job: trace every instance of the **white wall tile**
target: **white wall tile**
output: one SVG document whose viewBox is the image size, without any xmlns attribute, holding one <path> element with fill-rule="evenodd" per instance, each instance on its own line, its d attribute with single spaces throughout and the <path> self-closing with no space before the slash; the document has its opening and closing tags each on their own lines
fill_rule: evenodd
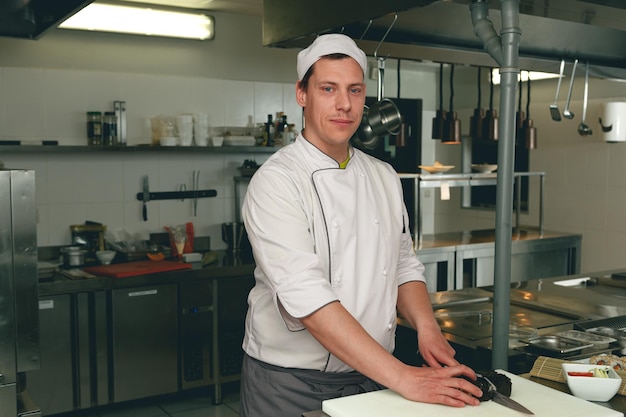
<svg viewBox="0 0 626 417">
<path fill-rule="evenodd" d="M 5 119 L 0 136 L 9 139 L 40 140 L 46 137 L 45 122 L 45 87 L 46 83 L 45 70 L 39 69 L 15 68 L 5 68 L 3 72 L 3 88 L 1 100 L 5 103 L 4 111 Z"/>
<path fill-rule="evenodd" d="M 224 83 L 224 126 L 246 126 L 249 115 L 254 115 L 254 82 L 232 81 L 226 80 Z"/>
</svg>

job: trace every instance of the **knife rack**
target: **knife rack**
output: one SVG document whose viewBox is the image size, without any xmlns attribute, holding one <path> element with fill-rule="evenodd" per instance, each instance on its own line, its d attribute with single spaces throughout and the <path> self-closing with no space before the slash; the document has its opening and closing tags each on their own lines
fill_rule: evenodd
<svg viewBox="0 0 626 417">
<path fill-rule="evenodd" d="M 191 198 L 208 198 L 217 196 L 217 191 L 214 189 L 209 189 L 205 190 L 178 191 L 158 192 L 148 192 L 149 197 L 146 202 L 153 200 L 167 200 Z M 144 201 L 144 192 L 136 193 L 136 198 L 140 201 Z"/>
</svg>

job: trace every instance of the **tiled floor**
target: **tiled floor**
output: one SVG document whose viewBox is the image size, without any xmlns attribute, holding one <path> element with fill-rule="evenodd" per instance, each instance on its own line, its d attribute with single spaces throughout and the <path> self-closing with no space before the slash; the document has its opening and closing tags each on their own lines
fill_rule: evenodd
<svg viewBox="0 0 626 417">
<path fill-rule="evenodd" d="M 223 386 L 223 403 L 218 405 L 213 405 L 212 399 L 213 389 L 209 388 L 192 390 L 169 396 L 163 396 L 129 402 L 73 413 L 69 413 L 67 417 L 196 417 L 239 417 L 239 397 L 238 384 Z"/>
</svg>

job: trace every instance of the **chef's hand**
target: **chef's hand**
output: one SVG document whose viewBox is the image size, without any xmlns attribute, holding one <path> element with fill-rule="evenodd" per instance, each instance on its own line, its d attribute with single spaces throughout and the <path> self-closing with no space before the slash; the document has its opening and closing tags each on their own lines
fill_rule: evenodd
<svg viewBox="0 0 626 417">
<path fill-rule="evenodd" d="M 420 354 L 428 366 L 433 367 L 452 366 L 460 364 L 454 357 L 456 352 L 444 337 L 439 327 L 436 325 L 430 328 L 422 329 L 421 328 L 418 334 L 418 346 Z"/>
<path fill-rule="evenodd" d="M 407 399 L 420 402 L 441 404 L 454 407 L 463 407 L 467 405 L 477 406 L 480 402 L 477 398 L 482 396 L 481 390 L 475 385 L 459 376 L 465 376 L 474 381 L 477 377 L 472 369 L 464 365 L 457 365 L 446 367 L 433 368 L 427 367 L 415 367 L 407 366 L 399 382 L 398 387 L 391 388 Z"/>
</svg>

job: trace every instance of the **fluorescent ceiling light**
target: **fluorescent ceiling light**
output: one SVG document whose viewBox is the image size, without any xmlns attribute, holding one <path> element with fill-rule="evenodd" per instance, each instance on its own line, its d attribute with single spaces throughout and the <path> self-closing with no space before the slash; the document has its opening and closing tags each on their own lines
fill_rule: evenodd
<svg viewBox="0 0 626 417">
<path fill-rule="evenodd" d="M 173 37 L 203 40 L 214 38 L 214 18 L 201 13 L 182 12 L 161 10 L 145 7 L 137 7 L 96 3 L 92 3 L 59 25 L 60 28 L 133 34 L 153 36 Z"/>
<path fill-rule="evenodd" d="M 539 80 L 544 79 L 558 78 L 559 76 L 558 74 L 541 72 L 530 71 L 521 70 L 520 72 L 523 83 L 529 80 L 529 76 L 531 81 Z M 500 74 L 498 68 L 493 68 L 492 71 L 493 83 L 497 85 L 500 84 Z M 519 75 L 518 80 L 519 82 Z"/>
</svg>

